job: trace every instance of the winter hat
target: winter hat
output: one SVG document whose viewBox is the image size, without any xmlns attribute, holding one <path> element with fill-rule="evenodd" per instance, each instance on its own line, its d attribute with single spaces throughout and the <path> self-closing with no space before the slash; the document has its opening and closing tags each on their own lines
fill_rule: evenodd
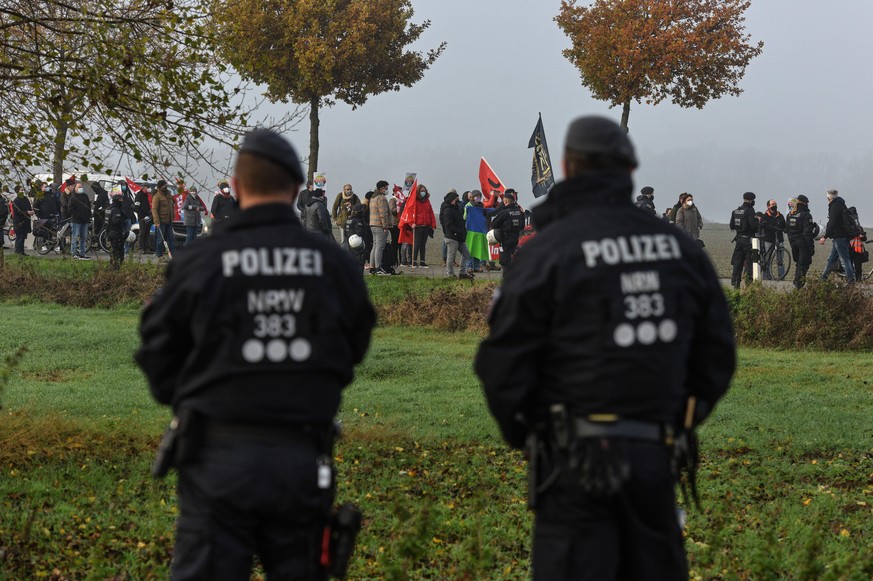
<svg viewBox="0 0 873 581">
<path fill-rule="evenodd" d="M 444 198 L 445 203 L 450 203 L 459 198 L 459 196 L 456 191 L 453 189 L 448 192 Z"/>
</svg>

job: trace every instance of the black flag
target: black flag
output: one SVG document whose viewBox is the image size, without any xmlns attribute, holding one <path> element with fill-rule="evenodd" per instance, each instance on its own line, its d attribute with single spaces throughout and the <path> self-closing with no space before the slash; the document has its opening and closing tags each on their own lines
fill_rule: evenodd
<svg viewBox="0 0 873 581">
<path fill-rule="evenodd" d="M 531 180 L 533 193 L 535 197 L 540 197 L 548 193 L 555 183 L 554 177 L 544 130 L 541 116 L 540 114 L 537 124 L 529 142 L 528 148 L 534 148 Z"/>
</svg>

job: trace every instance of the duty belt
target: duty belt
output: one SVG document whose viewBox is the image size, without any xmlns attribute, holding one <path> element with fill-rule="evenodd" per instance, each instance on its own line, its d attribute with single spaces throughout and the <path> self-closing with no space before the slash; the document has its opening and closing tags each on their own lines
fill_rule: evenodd
<svg viewBox="0 0 873 581">
<path fill-rule="evenodd" d="M 204 439 L 222 441 L 243 439 L 275 442 L 296 443 L 315 446 L 319 444 L 324 430 L 319 431 L 309 426 L 289 425 L 285 426 L 226 422 L 209 419 L 204 421 L 203 430 Z"/>
<path fill-rule="evenodd" d="M 660 442 L 672 446 L 673 440 L 673 430 L 670 425 L 657 423 L 625 419 L 599 419 L 595 417 L 572 417 L 573 434 L 577 439 L 596 438 L 620 438 Z"/>
</svg>

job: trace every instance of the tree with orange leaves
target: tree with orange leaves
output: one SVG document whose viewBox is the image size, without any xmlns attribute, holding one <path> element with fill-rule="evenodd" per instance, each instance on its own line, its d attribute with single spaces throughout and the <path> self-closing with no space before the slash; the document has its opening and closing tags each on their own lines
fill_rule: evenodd
<svg viewBox="0 0 873 581">
<path fill-rule="evenodd" d="M 319 109 L 341 100 L 356 108 L 363 105 L 370 96 L 411 86 L 419 80 L 445 49 L 445 42 L 426 52 L 407 50 L 431 24 L 426 20 L 420 24 L 412 23 L 413 9 L 410 0 L 228 0 L 211 0 L 214 22 L 222 40 L 222 54 L 243 78 L 266 86 L 269 100 L 307 104 L 310 108 L 310 137 L 308 178 L 312 179 L 318 163 L 319 143 Z"/>
<path fill-rule="evenodd" d="M 563 0 L 556 22 L 572 42 L 572 47 L 562 52 L 579 70 L 583 86 L 587 87 L 595 98 L 623 108 L 621 124 L 627 131 L 631 102 L 656 104 L 668 98 L 678 106 L 702 108 L 709 100 L 726 95 L 740 95 L 739 84 L 750 61 L 763 51 L 763 41 L 753 45 L 745 31 L 745 13 L 752 0 L 596 0 L 589 6 L 579 6 L 577 0 Z"/>
</svg>

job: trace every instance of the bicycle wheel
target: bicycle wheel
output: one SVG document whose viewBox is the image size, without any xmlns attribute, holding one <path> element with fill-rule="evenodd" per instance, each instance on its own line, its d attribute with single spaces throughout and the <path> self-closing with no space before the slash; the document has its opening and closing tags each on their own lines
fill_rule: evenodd
<svg viewBox="0 0 873 581">
<path fill-rule="evenodd" d="M 38 254 L 45 255 L 52 251 L 55 248 L 56 242 L 53 237 L 49 236 L 35 236 L 34 241 L 34 248 Z"/>
<path fill-rule="evenodd" d="M 773 251 L 768 264 L 768 270 L 771 280 L 784 280 L 790 271 L 792 261 L 790 252 L 785 248 L 780 246 Z M 780 262 L 782 266 L 780 268 Z"/>
<path fill-rule="evenodd" d="M 110 252 L 110 243 L 108 239 L 108 230 L 104 227 L 100 232 L 98 237 L 98 241 L 100 249 L 104 252 Z"/>
</svg>

